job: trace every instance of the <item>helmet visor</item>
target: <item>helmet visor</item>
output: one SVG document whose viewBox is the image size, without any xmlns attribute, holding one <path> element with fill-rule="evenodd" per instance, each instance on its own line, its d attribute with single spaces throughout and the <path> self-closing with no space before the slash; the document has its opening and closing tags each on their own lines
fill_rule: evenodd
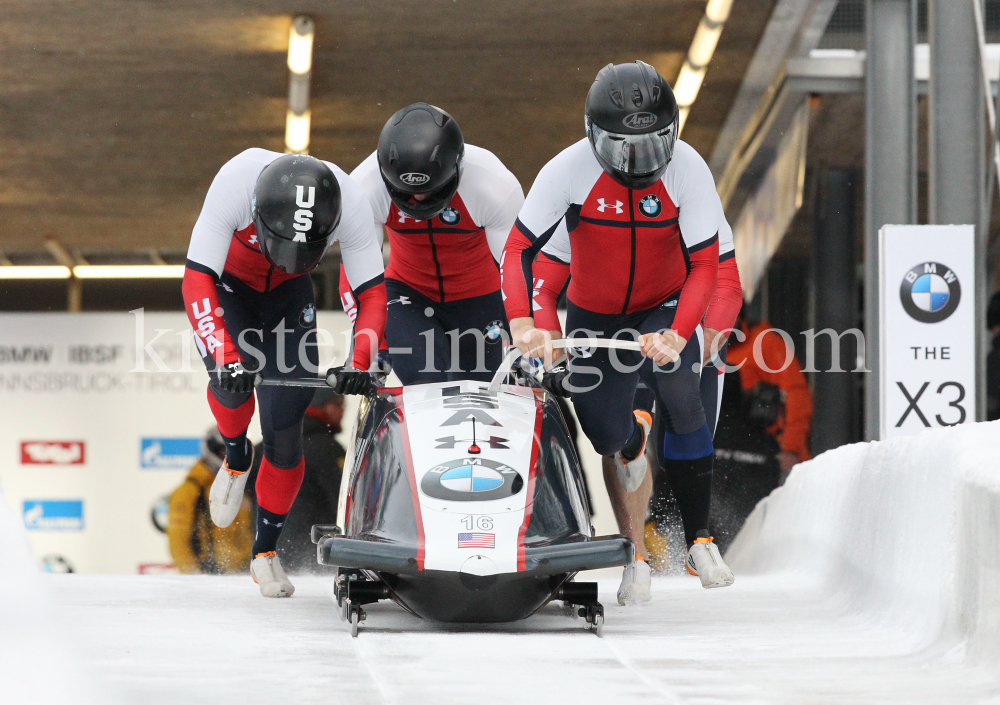
<svg viewBox="0 0 1000 705">
<path fill-rule="evenodd" d="M 254 220 L 262 251 L 265 256 L 275 267 L 288 274 L 301 274 L 312 270 L 321 260 L 327 249 L 333 236 L 332 233 L 324 240 L 309 242 L 289 240 L 274 233 L 258 218 Z"/>
<path fill-rule="evenodd" d="M 672 123 L 665 128 L 654 133 L 640 134 L 622 134 L 609 132 L 594 124 L 588 118 L 587 125 L 594 150 L 610 166 L 623 174 L 634 175 L 643 175 L 663 170 L 671 160 L 676 138 L 676 123 Z"/>
</svg>

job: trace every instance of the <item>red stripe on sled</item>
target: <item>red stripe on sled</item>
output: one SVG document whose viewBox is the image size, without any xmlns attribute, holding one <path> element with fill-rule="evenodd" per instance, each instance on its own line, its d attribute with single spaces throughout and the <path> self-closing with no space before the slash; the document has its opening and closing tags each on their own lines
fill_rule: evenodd
<svg viewBox="0 0 1000 705">
<path fill-rule="evenodd" d="M 532 442 L 532 447 L 529 470 L 529 474 L 526 491 L 526 499 L 524 517 L 519 531 L 518 540 L 517 571 L 526 571 L 525 548 L 524 542 L 526 531 L 530 523 L 534 494 L 534 488 L 541 438 L 541 431 L 544 405 L 536 396 L 535 400 L 536 410 L 536 416 Z"/>
<path fill-rule="evenodd" d="M 425 539 L 416 480 L 408 432 L 403 405 L 403 399 L 402 388 L 398 388 L 399 392 L 394 395 L 397 402 L 398 416 L 405 454 L 405 458 L 412 497 L 415 515 L 418 538 L 418 543 L 416 559 L 418 570 L 424 570 L 425 548 Z"/>
</svg>

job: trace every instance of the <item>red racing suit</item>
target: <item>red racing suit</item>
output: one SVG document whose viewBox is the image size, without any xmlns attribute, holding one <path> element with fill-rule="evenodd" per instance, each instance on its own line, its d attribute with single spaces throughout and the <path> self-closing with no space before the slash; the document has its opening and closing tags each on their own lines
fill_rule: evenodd
<svg viewBox="0 0 1000 705">
<path fill-rule="evenodd" d="M 213 357 L 218 365 L 238 361 L 240 355 L 226 327 L 216 290 L 223 273 L 235 278 L 254 291 L 266 293 L 303 274 L 287 274 L 273 266 L 261 252 L 252 218 L 252 202 L 257 178 L 263 169 L 282 154 L 261 149 L 248 149 L 225 164 L 214 179 L 192 234 L 182 289 L 187 314 L 196 334 L 195 339 L 201 353 Z M 371 346 L 371 339 L 382 340 L 386 318 L 386 298 L 381 250 L 367 197 L 353 180 L 340 168 L 327 162 L 337 179 L 341 190 L 343 213 L 335 232 L 335 240 L 339 241 L 344 270 L 356 296 L 359 312 L 357 331 L 371 330 L 373 335 L 357 334 L 352 362 L 357 369 L 368 369 L 376 351 Z"/>
<path fill-rule="evenodd" d="M 742 299 L 730 230 L 710 172 L 701 157 L 687 144 L 678 140 L 673 158 L 663 177 L 646 190 L 632 190 L 620 185 L 602 170 L 585 138 L 560 153 L 540 171 L 507 242 L 501 269 L 508 318 L 533 316 L 537 327 L 559 331 L 555 302 L 569 279 L 567 297 L 577 306 L 596 313 L 625 315 L 654 307 L 676 295 L 679 299 L 672 329 L 687 340 L 703 320 L 706 327 L 726 330 L 734 324 Z"/>
</svg>

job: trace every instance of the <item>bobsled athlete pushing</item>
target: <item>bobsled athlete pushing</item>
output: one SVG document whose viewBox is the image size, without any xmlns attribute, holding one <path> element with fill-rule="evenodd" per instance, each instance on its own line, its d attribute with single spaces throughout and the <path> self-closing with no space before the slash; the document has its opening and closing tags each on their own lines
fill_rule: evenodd
<svg viewBox="0 0 1000 705">
<path fill-rule="evenodd" d="M 517 365 L 518 352 L 512 349 L 490 383 L 467 380 L 382 388 L 363 398 L 346 462 L 339 511 L 340 524 L 313 526 L 319 564 L 339 567 L 334 593 L 355 637 L 367 604 L 388 598 L 421 618 L 447 622 L 504 622 L 525 619 L 551 600 L 560 600 L 600 636 L 605 616 L 597 597 L 597 583 L 573 581 L 578 571 L 630 565 L 634 559 L 633 542 L 622 536 L 594 537 L 580 463 L 555 398 Z M 600 340 L 593 345 L 623 347 L 636 343 Z M 292 380 L 267 380 L 264 384 L 295 384 Z M 336 385 L 333 372 L 327 382 Z M 302 383 L 323 384 L 321 379 Z"/>
</svg>

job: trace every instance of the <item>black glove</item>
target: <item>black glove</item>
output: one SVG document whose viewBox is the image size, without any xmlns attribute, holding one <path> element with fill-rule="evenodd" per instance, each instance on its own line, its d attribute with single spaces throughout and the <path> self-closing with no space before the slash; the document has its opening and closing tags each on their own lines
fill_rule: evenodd
<svg viewBox="0 0 1000 705">
<path fill-rule="evenodd" d="M 564 359 L 556 363 L 550 368 L 543 371 L 541 382 L 542 387 L 555 396 L 565 398 L 570 398 L 570 392 L 566 387 L 564 383 L 569 374 L 568 364 L 564 357 Z"/>
<path fill-rule="evenodd" d="M 258 375 L 245 369 L 240 361 L 237 361 L 220 366 L 216 369 L 219 385 L 222 389 L 229 392 L 238 393 L 244 393 L 253 391 L 255 386 L 256 379 Z"/>
<path fill-rule="evenodd" d="M 347 395 L 351 394 L 358 395 L 364 395 L 375 394 L 378 389 L 378 385 L 371 373 L 346 366 L 331 369 L 327 373 L 327 382 L 338 394 Z"/>
</svg>

